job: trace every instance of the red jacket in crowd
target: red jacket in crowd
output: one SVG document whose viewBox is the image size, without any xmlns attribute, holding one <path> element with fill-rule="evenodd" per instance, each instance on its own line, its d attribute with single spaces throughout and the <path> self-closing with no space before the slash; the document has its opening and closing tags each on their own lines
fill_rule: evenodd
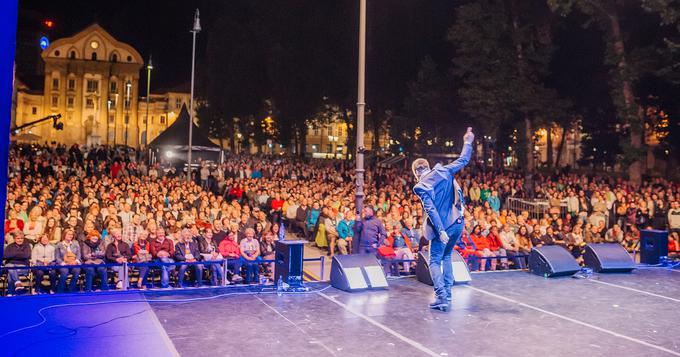
<svg viewBox="0 0 680 357">
<path fill-rule="evenodd" d="M 165 238 L 162 243 L 155 239 L 149 242 L 149 251 L 153 258 L 158 258 L 157 256 L 158 252 L 164 250 L 169 253 L 170 258 L 174 255 L 174 246 L 172 240 Z"/>
<path fill-rule="evenodd" d="M 470 236 L 472 240 L 477 248 L 477 250 L 481 251 L 487 248 L 491 249 L 490 248 L 489 242 L 486 237 L 482 236 L 484 235 L 479 235 L 471 234 Z"/>
<path fill-rule="evenodd" d="M 221 255 L 227 259 L 231 259 L 236 258 L 241 256 L 240 251 L 238 244 L 231 239 L 225 237 L 220 243 L 218 249 Z"/>
<path fill-rule="evenodd" d="M 272 210 L 277 211 L 281 209 L 284 203 L 284 200 L 278 200 L 274 199 L 273 201 L 272 199 L 271 206 Z"/>
<path fill-rule="evenodd" d="M 492 232 L 489 232 L 489 233 L 486 238 L 488 242 L 489 246 L 490 251 L 498 251 L 502 246 L 502 242 L 500 239 L 500 237 Z"/>
</svg>

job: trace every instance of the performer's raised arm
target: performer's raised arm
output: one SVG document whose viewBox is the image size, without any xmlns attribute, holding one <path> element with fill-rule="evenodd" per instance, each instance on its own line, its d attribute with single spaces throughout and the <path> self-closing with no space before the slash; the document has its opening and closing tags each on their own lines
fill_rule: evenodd
<svg viewBox="0 0 680 357">
<path fill-rule="evenodd" d="M 471 127 L 468 127 L 467 131 L 463 138 L 464 142 L 463 148 L 460 155 L 458 159 L 453 162 L 449 164 L 445 165 L 445 167 L 452 175 L 456 173 L 465 167 L 469 162 L 471 157 L 472 151 L 472 144 L 474 141 L 474 134 Z"/>
</svg>

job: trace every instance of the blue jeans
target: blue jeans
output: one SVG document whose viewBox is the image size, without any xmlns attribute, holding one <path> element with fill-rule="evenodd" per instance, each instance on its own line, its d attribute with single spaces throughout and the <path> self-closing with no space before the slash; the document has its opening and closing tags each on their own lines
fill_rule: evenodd
<svg viewBox="0 0 680 357">
<path fill-rule="evenodd" d="M 41 283 L 45 275 L 49 275 L 50 284 L 50 288 L 46 291 L 54 291 L 56 287 L 56 272 L 52 269 L 42 270 L 44 269 L 35 269 L 34 271 L 36 286 L 36 290 L 42 290 L 44 289 Z"/>
<path fill-rule="evenodd" d="M 88 292 L 92 291 L 92 287 L 95 274 L 95 269 L 97 275 L 99 275 L 101 282 L 101 291 L 105 291 L 109 289 L 108 284 L 107 269 L 104 267 L 91 267 L 87 268 L 84 268 L 85 272 L 85 291 Z"/>
<path fill-rule="evenodd" d="M 220 264 L 211 264 L 209 265 L 210 271 L 210 276 L 211 284 L 215 286 L 219 285 L 219 282 L 223 279 L 222 272 L 222 265 Z"/>
<path fill-rule="evenodd" d="M 433 283 L 436 296 L 440 299 L 445 299 L 451 295 L 451 287 L 453 284 L 453 271 L 451 259 L 453 247 L 461 236 L 464 225 L 461 223 L 453 226 L 446 231 L 450 239 L 445 246 L 438 236 L 430 241 L 430 253 L 429 270 Z"/>
<path fill-rule="evenodd" d="M 242 262 L 243 258 L 238 257 L 240 258 L 228 258 L 227 263 L 227 268 L 231 268 L 232 270 L 232 275 L 233 273 L 232 279 L 233 281 L 233 276 L 240 276 L 241 274 L 241 270 Z"/>
<path fill-rule="evenodd" d="M 191 266 L 195 273 L 197 282 L 197 286 L 201 286 L 203 281 L 203 265 L 197 264 L 195 265 L 191 265 Z M 189 265 L 181 265 L 179 268 L 178 284 L 179 282 L 180 287 L 184 287 L 184 283 L 185 273 L 186 271 L 189 267 Z"/>
<path fill-rule="evenodd" d="M 15 294 L 15 283 L 20 280 L 20 275 L 28 275 L 28 269 L 8 269 L 8 294 Z M 15 267 L 24 266 L 26 265 L 9 263 L 5 265 L 8 267 Z"/>
<path fill-rule="evenodd" d="M 76 292 L 77 284 L 80 273 L 80 268 L 59 268 L 59 280 L 57 288 L 57 292 L 60 293 L 64 292 L 67 279 L 70 271 L 71 275 L 72 273 L 72 278 L 68 288 L 68 292 Z"/>
<path fill-rule="evenodd" d="M 251 283 L 259 283 L 259 264 L 258 262 L 262 260 L 261 257 L 257 257 L 254 261 L 247 260 L 241 256 L 241 264 L 246 266 L 246 273 L 245 282 L 246 284 Z"/>
<path fill-rule="evenodd" d="M 169 273 L 170 271 L 174 271 L 174 266 L 170 265 L 162 265 L 160 266 L 161 272 L 161 285 L 164 289 L 165 288 L 169 287 Z M 161 258 L 157 260 L 163 263 L 170 263 L 174 262 L 174 260 L 169 258 Z"/>
</svg>

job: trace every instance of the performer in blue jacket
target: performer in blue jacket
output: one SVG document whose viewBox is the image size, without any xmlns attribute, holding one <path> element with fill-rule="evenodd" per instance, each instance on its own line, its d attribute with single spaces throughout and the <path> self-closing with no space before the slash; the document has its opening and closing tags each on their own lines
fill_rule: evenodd
<svg viewBox="0 0 680 357">
<path fill-rule="evenodd" d="M 429 268 L 433 283 L 436 296 L 435 302 L 430 304 L 430 308 L 444 311 L 448 310 L 451 297 L 451 287 L 453 283 L 453 276 L 451 258 L 453 247 L 460 238 L 464 227 L 464 200 L 462 190 L 453 176 L 467 165 L 471 157 L 474 138 L 472 128 L 468 128 L 464 138 L 463 149 L 458 160 L 444 166 L 437 164 L 431 169 L 428 161 L 422 158 L 416 159 L 412 165 L 412 170 L 418 182 L 414 187 L 414 191 L 420 199 L 427 217 L 424 233 L 425 237 L 430 241 L 430 255 Z"/>
</svg>

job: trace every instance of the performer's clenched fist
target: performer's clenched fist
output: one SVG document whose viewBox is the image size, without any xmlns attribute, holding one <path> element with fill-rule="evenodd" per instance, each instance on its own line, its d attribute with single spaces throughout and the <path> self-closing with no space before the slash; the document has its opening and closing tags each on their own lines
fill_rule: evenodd
<svg viewBox="0 0 680 357">
<path fill-rule="evenodd" d="M 474 141 L 474 137 L 475 137 L 471 127 L 468 127 L 463 139 L 464 139 L 465 144 L 472 144 Z"/>
</svg>

